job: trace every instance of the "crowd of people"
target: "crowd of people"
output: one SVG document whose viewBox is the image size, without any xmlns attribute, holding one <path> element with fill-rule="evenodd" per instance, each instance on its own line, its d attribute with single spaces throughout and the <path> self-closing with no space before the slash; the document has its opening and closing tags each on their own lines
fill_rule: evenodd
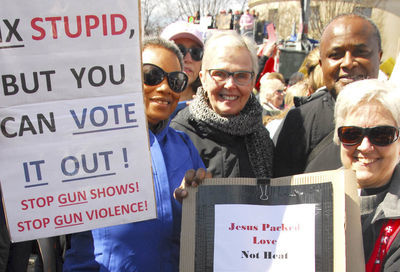
<svg viewBox="0 0 400 272">
<path fill-rule="evenodd" d="M 179 271 L 179 244 L 181 227 L 181 203 L 188 193 L 186 186 L 199 186 L 204 178 L 229 177 L 270 178 L 341 168 L 351 169 L 355 172 L 360 194 L 360 208 L 366 271 L 400 271 L 400 205 L 400 172 L 398 164 L 400 159 L 399 129 L 400 125 L 400 88 L 386 81 L 377 79 L 382 52 L 380 32 L 374 22 L 362 15 L 346 14 L 337 16 L 325 28 L 318 47 L 306 57 L 297 75 L 288 83 L 279 72 L 263 73 L 259 66 L 261 58 L 271 58 L 277 51 L 276 44 L 270 47 L 267 54 L 259 55 L 252 35 L 247 35 L 253 18 L 248 9 L 238 22 L 241 31 L 218 31 L 206 40 L 190 23 L 178 22 L 167 26 L 159 37 L 144 39 L 142 48 L 145 113 L 147 117 L 158 219 L 75 233 L 69 236 L 63 261 L 63 271 Z M 1 271 L 11 271 L 16 252 L 1 256 Z M 236 29 L 236 21 L 232 20 L 229 29 Z M 259 92 L 255 87 L 259 80 Z"/>
<path fill-rule="evenodd" d="M 240 34 L 253 38 L 258 44 L 262 42 L 266 34 L 264 25 L 265 21 L 259 19 L 259 14 L 254 10 L 247 9 L 244 11 L 228 9 L 230 10 L 226 11 L 225 9 L 221 9 L 218 14 L 212 14 L 208 13 L 205 17 L 200 17 L 200 13 L 198 10 L 196 13 L 194 23 L 197 24 L 202 24 L 201 20 L 205 21 L 208 29 L 225 30 L 234 30 Z"/>
</svg>

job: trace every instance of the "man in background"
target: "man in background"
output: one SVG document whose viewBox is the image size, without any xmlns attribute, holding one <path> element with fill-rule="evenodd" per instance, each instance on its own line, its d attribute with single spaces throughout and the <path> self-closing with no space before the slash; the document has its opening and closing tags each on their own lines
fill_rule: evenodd
<svg viewBox="0 0 400 272">
<path fill-rule="evenodd" d="M 336 169 L 341 166 L 339 151 L 339 147 L 333 144 L 334 118 L 334 106 L 336 97 L 343 87 L 349 83 L 362 79 L 378 77 L 379 65 L 382 54 L 380 33 L 375 24 L 364 16 L 352 14 L 339 15 L 327 25 L 321 37 L 320 52 L 320 65 L 322 69 L 325 87 L 323 95 L 311 96 L 307 102 L 289 111 L 286 117 L 280 134 L 277 143 L 274 156 L 274 176 L 278 177 L 310 172 Z"/>
</svg>

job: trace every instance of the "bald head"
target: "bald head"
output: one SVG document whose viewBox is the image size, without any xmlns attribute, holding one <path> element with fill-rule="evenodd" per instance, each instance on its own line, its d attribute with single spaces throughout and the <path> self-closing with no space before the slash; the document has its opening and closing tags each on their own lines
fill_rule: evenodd
<svg viewBox="0 0 400 272">
<path fill-rule="evenodd" d="M 378 43 L 379 50 L 382 50 L 382 44 L 380 32 L 376 24 L 370 19 L 369 18 L 359 14 L 342 14 L 337 16 L 328 23 L 325 27 L 322 33 L 321 39 L 321 43 L 323 43 L 325 39 L 323 38 L 324 34 L 328 28 L 329 27 L 331 27 L 332 23 L 343 18 L 348 18 L 350 19 L 355 18 L 363 20 L 369 23 L 369 24 L 372 28 L 372 33 L 375 37 Z"/>
<path fill-rule="evenodd" d="M 327 26 L 324 31 L 321 38 L 320 55 L 320 64 L 323 72 L 324 84 L 335 97 L 345 85 L 358 80 L 368 78 L 377 78 L 379 70 L 379 65 L 382 54 L 379 30 L 371 21 L 360 15 L 349 14 L 340 16 L 331 21 Z"/>
</svg>

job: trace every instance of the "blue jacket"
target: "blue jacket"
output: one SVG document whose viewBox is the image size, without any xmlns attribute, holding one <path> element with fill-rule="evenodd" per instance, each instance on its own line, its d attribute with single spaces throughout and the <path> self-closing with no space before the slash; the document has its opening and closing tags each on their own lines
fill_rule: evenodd
<svg viewBox="0 0 400 272">
<path fill-rule="evenodd" d="M 179 271 L 179 249 L 181 222 L 181 204 L 173 198 L 173 191 L 180 185 L 185 173 L 189 169 L 205 168 L 197 151 L 188 136 L 167 126 L 158 134 L 149 133 L 156 201 L 158 219 L 103 228 L 85 232 L 73 234 L 71 238 L 71 247 L 66 253 L 64 271 Z"/>
</svg>

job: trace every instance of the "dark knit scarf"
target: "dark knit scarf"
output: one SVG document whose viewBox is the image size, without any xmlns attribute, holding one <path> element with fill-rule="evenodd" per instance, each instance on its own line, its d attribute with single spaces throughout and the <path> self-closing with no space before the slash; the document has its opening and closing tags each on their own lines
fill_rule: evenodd
<svg viewBox="0 0 400 272">
<path fill-rule="evenodd" d="M 189 110 L 194 120 L 202 122 L 216 129 L 228 134 L 238 136 L 244 136 L 246 147 L 253 170 L 254 174 L 258 178 L 272 177 L 273 142 L 270 138 L 268 130 L 264 126 L 262 122 L 262 107 L 254 96 L 252 94 L 247 103 L 240 113 L 236 116 L 222 117 L 209 107 L 207 94 L 203 88 L 199 88 L 195 98 L 189 105 Z"/>
</svg>

